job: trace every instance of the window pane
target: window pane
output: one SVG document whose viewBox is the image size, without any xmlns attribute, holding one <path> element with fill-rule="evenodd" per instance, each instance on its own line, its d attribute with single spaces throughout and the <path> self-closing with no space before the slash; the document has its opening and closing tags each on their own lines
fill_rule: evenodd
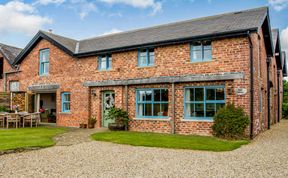
<svg viewBox="0 0 288 178">
<path fill-rule="evenodd" d="M 216 91 L 216 100 L 224 100 L 225 98 L 224 88 L 217 88 Z"/>
<path fill-rule="evenodd" d="M 168 106 L 169 108 L 168 103 L 163 103 L 165 104 L 161 104 L 161 111 L 163 112 L 163 116 L 168 116 Z"/>
<path fill-rule="evenodd" d="M 106 69 L 106 65 L 107 65 L 106 61 L 106 57 L 102 57 L 100 61 L 100 69 Z"/>
<path fill-rule="evenodd" d="M 205 48 L 204 53 L 203 59 L 207 60 L 211 60 L 212 58 L 212 50 L 210 49 L 206 49 Z"/>
<path fill-rule="evenodd" d="M 112 67 L 112 59 L 111 54 L 108 58 L 108 64 L 107 69 L 111 69 Z"/>
<path fill-rule="evenodd" d="M 196 104 L 186 104 L 186 111 L 185 115 L 188 117 L 195 117 L 194 105 Z"/>
<path fill-rule="evenodd" d="M 184 90 L 186 91 L 185 95 L 187 95 L 185 97 L 186 101 L 194 101 L 194 88 L 190 88 L 192 89 L 188 89 Z"/>
<path fill-rule="evenodd" d="M 152 91 L 151 90 L 149 91 L 145 91 L 145 101 L 152 101 Z"/>
<path fill-rule="evenodd" d="M 206 89 L 206 100 L 215 100 L 216 98 L 215 93 L 215 89 Z"/>
<path fill-rule="evenodd" d="M 155 58 L 154 55 L 154 49 L 149 49 L 149 65 L 153 65 L 154 63 Z"/>
<path fill-rule="evenodd" d="M 41 61 L 44 62 L 48 62 L 49 60 L 49 52 L 50 54 L 49 50 L 44 50 L 46 51 L 41 51 L 42 53 L 42 57 Z"/>
<path fill-rule="evenodd" d="M 152 104 L 145 104 L 145 109 L 144 116 L 152 116 Z"/>
<path fill-rule="evenodd" d="M 141 66 L 146 66 L 147 64 L 147 53 L 146 49 L 142 49 L 141 51 L 140 49 L 139 64 Z"/>
<path fill-rule="evenodd" d="M 138 99 L 140 101 L 145 101 L 145 91 L 139 91 L 138 94 L 139 92 Z"/>
<path fill-rule="evenodd" d="M 163 112 L 161 110 L 161 104 L 154 104 L 154 110 L 153 115 L 156 116 L 163 116 Z"/>
<path fill-rule="evenodd" d="M 204 89 L 202 88 L 195 88 L 195 101 L 204 101 Z"/>
<path fill-rule="evenodd" d="M 168 90 L 169 89 L 162 89 L 161 92 L 161 101 L 164 102 L 168 102 L 169 101 Z"/>
<path fill-rule="evenodd" d="M 195 104 L 195 117 L 204 117 L 204 104 Z"/>
<path fill-rule="evenodd" d="M 139 101 L 152 101 L 152 90 L 148 90 L 146 91 L 139 91 Z"/>
<path fill-rule="evenodd" d="M 154 113 L 153 111 L 154 116 L 168 116 L 168 103 L 162 104 L 156 103 L 158 104 L 154 104 Z"/>
<path fill-rule="evenodd" d="M 196 60 L 201 59 L 202 59 L 202 50 L 193 50 L 192 53 L 192 59 Z"/>
<path fill-rule="evenodd" d="M 208 103 L 210 104 L 206 104 L 206 117 L 214 117 L 215 113 L 215 103 L 210 103 L 212 104 Z"/>
<path fill-rule="evenodd" d="M 64 101 L 69 102 L 70 102 L 70 94 L 64 94 Z"/>
<path fill-rule="evenodd" d="M 159 89 L 160 90 L 156 89 L 158 90 L 154 90 L 154 101 L 160 102 L 161 100 L 161 90 Z"/>
<path fill-rule="evenodd" d="M 144 112 L 144 104 L 138 104 L 138 111 L 137 115 L 139 116 L 143 116 Z"/>
<path fill-rule="evenodd" d="M 70 103 L 64 103 L 63 108 L 64 106 L 63 110 L 66 111 L 70 111 Z"/>
<path fill-rule="evenodd" d="M 49 63 L 43 63 L 43 74 L 48 74 L 49 72 Z"/>
<path fill-rule="evenodd" d="M 200 50 L 201 52 L 202 48 L 201 43 L 200 42 L 197 42 L 193 43 L 191 47 L 192 47 L 192 50 L 198 50 L 199 51 Z"/>
</svg>

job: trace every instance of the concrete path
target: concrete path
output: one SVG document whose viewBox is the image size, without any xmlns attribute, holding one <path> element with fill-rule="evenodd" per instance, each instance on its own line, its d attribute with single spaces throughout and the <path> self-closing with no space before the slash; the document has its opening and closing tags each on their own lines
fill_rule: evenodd
<svg viewBox="0 0 288 178">
<path fill-rule="evenodd" d="M 68 146 L 56 146 L 39 150 L 0 156 L 0 177 L 100 177 L 150 177 L 238 177 L 250 177 L 254 178 L 259 177 L 288 177 L 288 121 L 281 121 L 281 124 L 274 125 L 271 130 L 265 132 L 260 135 L 251 143 L 233 151 L 227 152 L 215 152 L 184 150 L 178 150 L 157 148 L 139 147 L 92 141 L 79 143 Z"/>
<path fill-rule="evenodd" d="M 91 142 L 90 135 L 94 133 L 99 132 L 107 131 L 108 130 L 104 128 L 98 129 L 87 129 L 71 128 L 68 132 L 55 137 L 54 140 L 56 142 L 56 146 L 68 146 L 82 143 L 87 142 Z"/>
</svg>

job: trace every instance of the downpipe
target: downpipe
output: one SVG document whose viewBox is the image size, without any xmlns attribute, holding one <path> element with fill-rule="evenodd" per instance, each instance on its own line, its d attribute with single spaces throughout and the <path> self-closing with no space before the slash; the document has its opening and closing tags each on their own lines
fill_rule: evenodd
<svg viewBox="0 0 288 178">
<path fill-rule="evenodd" d="M 250 139 L 253 139 L 254 137 L 253 130 L 254 132 L 254 104 L 253 106 L 254 98 L 254 83 L 253 79 L 254 77 L 254 73 L 253 68 L 254 70 L 253 52 L 253 46 L 250 34 L 250 31 L 247 32 L 249 42 L 250 56 Z"/>
</svg>

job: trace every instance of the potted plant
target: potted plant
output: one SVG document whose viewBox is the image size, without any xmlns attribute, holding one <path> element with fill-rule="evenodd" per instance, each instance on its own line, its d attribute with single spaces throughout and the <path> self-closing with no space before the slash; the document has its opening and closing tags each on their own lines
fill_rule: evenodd
<svg viewBox="0 0 288 178">
<path fill-rule="evenodd" d="M 81 123 L 80 126 L 80 128 L 87 128 L 87 124 L 83 123 Z"/>
<path fill-rule="evenodd" d="M 108 128 L 111 130 L 128 130 L 128 127 L 129 117 L 127 112 L 120 108 L 117 108 L 114 107 L 110 108 L 105 116 L 105 119 L 110 120 L 112 120 L 116 121 L 114 123 L 110 123 L 108 124 Z"/>
<path fill-rule="evenodd" d="M 88 127 L 89 129 L 94 128 L 95 128 L 95 125 L 97 121 L 95 116 L 93 116 L 89 118 L 88 123 Z"/>
</svg>

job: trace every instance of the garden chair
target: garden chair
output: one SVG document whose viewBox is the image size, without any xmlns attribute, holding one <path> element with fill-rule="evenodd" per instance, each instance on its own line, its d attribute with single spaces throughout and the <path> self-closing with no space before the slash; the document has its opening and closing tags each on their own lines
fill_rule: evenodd
<svg viewBox="0 0 288 178">
<path fill-rule="evenodd" d="M 6 115 L 7 129 L 9 128 L 9 124 L 12 123 L 14 123 L 16 128 L 18 128 L 18 123 L 20 126 L 20 119 L 18 114 L 8 114 Z"/>
<path fill-rule="evenodd" d="M 31 126 L 32 128 L 32 124 L 35 123 L 36 128 L 39 124 L 40 122 L 40 113 L 32 113 L 31 116 Z"/>
<path fill-rule="evenodd" d="M 3 128 L 5 127 L 5 114 L 0 114 L 0 123 Z"/>
<path fill-rule="evenodd" d="M 32 118 L 31 119 L 31 114 L 26 114 L 22 116 L 23 120 L 23 124 L 22 122 L 24 128 L 25 126 L 26 123 L 30 123 L 30 127 L 34 126 L 33 125 Z"/>
</svg>

